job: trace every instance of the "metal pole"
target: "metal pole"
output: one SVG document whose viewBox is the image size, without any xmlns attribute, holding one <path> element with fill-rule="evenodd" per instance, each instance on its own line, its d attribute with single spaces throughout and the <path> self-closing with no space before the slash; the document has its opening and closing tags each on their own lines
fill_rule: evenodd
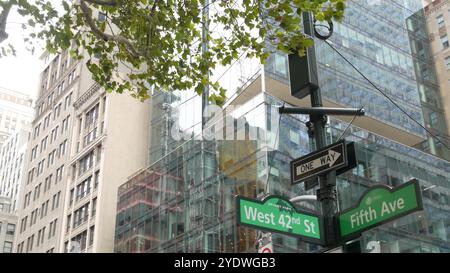
<svg viewBox="0 0 450 273">
<path fill-rule="evenodd" d="M 203 6 L 204 6 L 202 14 L 203 19 L 202 34 L 202 55 L 206 54 L 209 50 L 208 43 L 207 34 L 209 30 L 209 0 L 203 0 Z M 207 121 L 207 117 L 205 117 L 204 112 L 207 107 L 209 104 L 209 85 L 205 85 L 202 95 L 202 130 L 204 129 Z M 209 77 L 209 71 L 208 73 L 208 79 Z"/>
<path fill-rule="evenodd" d="M 302 114 L 325 115 L 334 115 L 353 116 L 357 115 L 358 116 L 364 116 L 365 112 L 364 108 L 344 108 L 322 107 L 316 107 L 312 108 L 308 107 L 283 107 L 283 106 L 279 108 L 279 113 L 282 114 Z"/>
<path fill-rule="evenodd" d="M 203 0 L 203 10 L 202 15 L 203 19 L 202 32 L 202 57 L 209 51 L 207 35 L 209 30 L 209 0 Z M 205 114 L 205 111 L 209 104 L 209 85 L 205 85 L 202 95 L 202 132 L 206 126 L 207 118 Z M 204 225 L 204 214 L 206 210 L 206 196 L 203 197 L 201 210 L 203 210 L 202 225 L 203 252 L 208 251 L 207 241 L 207 234 Z M 201 140 L 200 148 L 201 146 L 201 179 L 202 187 L 204 187 L 205 179 L 205 157 L 204 146 L 205 142 Z M 208 72 L 208 80 L 209 78 L 209 70 Z M 205 192 L 205 195 L 209 194 Z"/>
<path fill-rule="evenodd" d="M 318 200 L 321 204 L 325 227 L 325 239 L 328 245 L 334 245 L 336 242 L 336 238 L 333 218 L 336 211 L 336 176 L 335 171 L 334 171 L 324 175 L 319 176 L 319 183 L 320 187 L 317 193 Z M 326 146 L 326 136 L 325 132 L 326 116 L 323 114 L 313 114 L 309 116 L 312 124 L 312 128 L 316 146 L 316 150 Z M 313 18 L 311 13 L 304 13 L 303 18 L 305 35 L 306 34 L 312 37 L 314 36 Z M 322 98 L 320 88 L 312 88 L 310 96 L 311 104 L 312 107 L 323 107 Z M 317 76 L 317 66 L 314 46 L 307 49 L 308 58 L 311 58 L 310 68 Z"/>
</svg>

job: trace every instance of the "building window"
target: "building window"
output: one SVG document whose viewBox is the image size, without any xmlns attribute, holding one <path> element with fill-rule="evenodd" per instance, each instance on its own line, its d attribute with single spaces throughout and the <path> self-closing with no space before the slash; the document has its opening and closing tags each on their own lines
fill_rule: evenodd
<svg viewBox="0 0 450 273">
<path fill-rule="evenodd" d="M 6 234 L 9 235 L 13 236 L 15 232 L 15 224 L 10 224 L 8 223 L 7 225 Z"/>
<path fill-rule="evenodd" d="M 440 37 L 442 45 L 444 49 L 448 48 L 449 46 L 448 36 L 446 35 Z"/>
<path fill-rule="evenodd" d="M 84 136 L 83 143 L 83 147 L 85 147 L 89 144 L 91 143 L 96 139 L 97 135 L 97 127 L 93 127 L 95 128 L 90 129 L 86 136 Z"/>
<path fill-rule="evenodd" d="M 58 157 L 60 157 L 64 155 L 65 155 L 66 152 L 67 140 L 63 141 L 59 146 L 58 153 Z"/>
<path fill-rule="evenodd" d="M 92 167 L 93 167 L 94 159 L 94 151 L 92 151 L 84 157 L 79 161 L 79 170 L 78 175 L 81 175 Z"/>
<path fill-rule="evenodd" d="M 83 198 L 89 194 L 90 193 L 92 176 L 91 176 L 84 180 L 84 181 L 77 185 L 76 192 L 76 201 Z"/>
<path fill-rule="evenodd" d="M 87 236 L 87 230 L 85 230 L 79 234 L 71 239 L 72 242 L 77 242 L 78 244 L 76 247 L 72 246 L 73 248 L 74 249 L 70 252 L 80 252 L 84 250 L 85 250 L 86 246 Z M 79 247 L 79 249 L 76 248 Z"/>
<path fill-rule="evenodd" d="M 58 118 L 60 115 L 61 111 L 61 107 L 62 103 L 59 103 L 55 108 L 54 115 L 54 119 Z"/>
<path fill-rule="evenodd" d="M 47 136 L 41 140 L 41 145 L 40 152 L 43 152 L 46 148 L 48 136 Z"/>
<path fill-rule="evenodd" d="M 436 112 L 431 112 L 429 114 L 430 124 L 433 128 L 437 123 L 438 121 L 438 117 Z"/>
<path fill-rule="evenodd" d="M 33 200 L 34 201 L 39 198 L 40 194 L 41 186 L 42 183 L 40 183 L 35 187 L 34 191 Z"/>
<path fill-rule="evenodd" d="M 12 251 L 12 242 L 8 241 L 5 241 L 4 243 L 3 252 L 6 253 L 11 253 Z"/>
<path fill-rule="evenodd" d="M 67 216 L 67 219 L 66 232 L 68 232 L 70 228 L 71 220 L 71 214 Z"/>
<path fill-rule="evenodd" d="M 63 165 L 56 170 L 56 175 L 55 184 L 58 184 L 56 183 L 62 180 L 64 165 Z"/>
<path fill-rule="evenodd" d="M 20 232 L 21 234 L 24 230 L 25 232 L 27 221 L 27 216 L 26 216 L 21 220 Z"/>
<path fill-rule="evenodd" d="M 91 226 L 89 232 L 89 245 L 90 247 L 93 243 L 94 237 L 95 226 Z"/>
<path fill-rule="evenodd" d="M 42 160 L 42 161 L 38 163 L 38 167 L 37 174 L 38 175 L 42 174 L 44 169 L 45 163 L 45 159 Z"/>
<path fill-rule="evenodd" d="M 53 195 L 52 204 L 52 211 L 57 208 L 58 208 L 59 204 L 60 196 L 61 192 L 56 193 L 58 194 Z"/>
<path fill-rule="evenodd" d="M 69 125 L 69 120 L 70 116 L 68 116 L 63 120 L 62 125 L 61 132 L 63 132 L 67 130 Z"/>
<path fill-rule="evenodd" d="M 37 246 L 39 246 L 41 240 L 41 236 L 42 230 L 39 230 L 38 233 L 37 242 Z"/>
<path fill-rule="evenodd" d="M 93 108 L 86 113 L 85 125 L 85 129 L 86 128 L 93 123 L 95 123 L 98 117 L 99 106 L 98 102 Z"/>
<path fill-rule="evenodd" d="M 447 69 L 450 70 L 450 56 L 446 58 L 445 59 L 445 64 Z"/>
<path fill-rule="evenodd" d="M 436 19 L 437 20 L 438 28 L 446 27 L 445 26 L 444 17 L 443 15 L 439 15 Z"/>
<path fill-rule="evenodd" d="M 46 227 L 43 227 L 42 230 L 41 245 L 44 241 L 44 236 Z"/>
<path fill-rule="evenodd" d="M 33 246 L 34 242 L 34 234 L 29 238 L 30 240 L 29 251 L 32 251 Z"/>
<path fill-rule="evenodd" d="M 71 102 L 72 93 L 71 93 L 65 97 L 65 101 L 64 108 L 65 109 L 69 107 Z"/>
<path fill-rule="evenodd" d="M 87 203 L 74 212 L 73 217 L 73 228 L 75 228 L 82 224 L 88 220 L 88 215 L 89 202 Z"/>
<path fill-rule="evenodd" d="M 94 189 L 97 189 L 99 182 L 99 171 L 96 171 L 94 175 Z"/>
<path fill-rule="evenodd" d="M 10 235 L 13 236 L 16 229 L 16 225 L 12 224 L 8 224 L 7 226 L 6 224 L 6 235 Z"/>
<path fill-rule="evenodd" d="M 69 204 L 70 205 L 72 205 L 74 196 L 74 189 L 71 189 L 70 193 Z"/>
<path fill-rule="evenodd" d="M 23 253 L 23 248 L 24 242 L 23 242 L 19 244 L 17 249 L 17 253 Z"/>
<path fill-rule="evenodd" d="M 50 223 L 49 228 L 49 232 L 48 239 L 49 239 L 55 235 L 56 234 L 57 220 L 59 219 L 56 219 Z"/>
<path fill-rule="evenodd" d="M 97 204 L 97 198 L 94 198 L 92 201 L 91 217 L 95 217 Z"/>
</svg>

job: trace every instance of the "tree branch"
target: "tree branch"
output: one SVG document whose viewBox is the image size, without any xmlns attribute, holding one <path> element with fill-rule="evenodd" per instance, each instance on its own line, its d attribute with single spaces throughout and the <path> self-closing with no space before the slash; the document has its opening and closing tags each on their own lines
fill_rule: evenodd
<svg viewBox="0 0 450 273">
<path fill-rule="evenodd" d="M 6 22 L 11 8 L 13 4 L 12 1 L 8 1 L 10 2 L 2 3 L 0 4 L 2 8 L 3 8 L 1 13 L 0 14 L 0 43 L 4 41 L 4 40 L 8 38 L 8 34 L 6 32 Z"/>
<path fill-rule="evenodd" d="M 106 40 L 110 40 L 115 41 L 119 43 L 125 44 L 127 48 L 133 57 L 137 58 L 138 57 L 143 54 L 139 54 L 130 41 L 126 38 L 122 36 L 112 35 L 103 32 L 98 28 L 93 19 L 91 15 L 91 10 L 84 1 L 88 1 L 90 2 L 92 0 L 80 0 L 80 6 L 87 24 L 90 28 L 92 32 L 97 38 Z"/>
<path fill-rule="evenodd" d="M 118 3 L 118 1 L 114 0 L 107 1 L 103 0 L 83 0 L 91 4 L 96 4 L 102 6 L 116 6 Z"/>
</svg>

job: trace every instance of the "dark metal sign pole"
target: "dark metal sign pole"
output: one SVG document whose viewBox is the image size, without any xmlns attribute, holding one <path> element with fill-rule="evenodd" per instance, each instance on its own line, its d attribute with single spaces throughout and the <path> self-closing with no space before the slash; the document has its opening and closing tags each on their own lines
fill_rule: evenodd
<svg viewBox="0 0 450 273">
<path fill-rule="evenodd" d="M 326 140 L 325 127 L 328 115 L 355 116 L 364 116 L 364 109 L 348 108 L 333 108 L 323 107 L 322 98 L 317 76 L 318 72 L 314 46 L 306 49 L 306 57 L 299 57 L 296 53 L 289 55 L 289 67 L 291 95 L 301 99 L 310 94 L 311 108 L 297 107 L 279 107 L 279 114 L 309 114 L 310 120 L 307 124 L 309 137 L 314 139 L 316 151 L 327 146 Z M 331 169 L 328 173 L 318 175 L 320 188 L 317 192 L 318 201 L 321 202 L 322 214 L 324 221 L 324 233 L 325 245 L 330 248 L 338 246 L 338 238 L 335 227 L 334 218 L 337 210 L 336 171 Z M 320 39 L 324 40 L 331 36 L 333 29 L 331 21 L 330 23 L 330 35 L 324 37 L 315 30 L 312 15 L 311 13 L 303 13 L 304 33 L 311 37 L 317 36 Z M 314 183 L 306 187 L 308 188 L 313 187 Z"/>
<path fill-rule="evenodd" d="M 325 232 L 325 239 L 328 245 L 334 245 L 336 240 L 333 217 L 336 212 L 336 179 L 335 170 L 327 174 L 319 176 L 320 187 L 317 193 L 318 200 L 321 204 L 322 210 L 322 214 L 324 218 Z M 327 145 L 326 140 L 325 127 L 327 119 L 325 114 L 311 114 L 310 117 L 311 126 L 309 129 L 314 137 L 316 146 L 316 150 L 324 147 Z M 323 107 L 321 92 L 320 88 L 311 88 L 310 98 L 312 107 Z M 304 13 L 304 25 L 305 33 L 313 38 L 314 34 L 313 19 L 311 13 Z M 312 76 L 317 76 L 317 66 L 314 46 L 307 49 L 310 60 L 309 64 L 309 68 L 312 69 Z"/>
</svg>

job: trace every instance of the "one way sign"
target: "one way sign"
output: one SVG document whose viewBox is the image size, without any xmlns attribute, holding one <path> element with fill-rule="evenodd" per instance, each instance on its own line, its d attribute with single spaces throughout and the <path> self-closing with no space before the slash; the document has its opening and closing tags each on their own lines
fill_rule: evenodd
<svg viewBox="0 0 450 273">
<path fill-rule="evenodd" d="M 319 150 L 297 159 L 292 161 L 290 165 L 291 169 L 291 180 L 292 184 L 299 183 L 323 173 L 329 172 L 329 171 L 347 166 L 346 144 L 344 139 L 342 140 Z"/>
</svg>

